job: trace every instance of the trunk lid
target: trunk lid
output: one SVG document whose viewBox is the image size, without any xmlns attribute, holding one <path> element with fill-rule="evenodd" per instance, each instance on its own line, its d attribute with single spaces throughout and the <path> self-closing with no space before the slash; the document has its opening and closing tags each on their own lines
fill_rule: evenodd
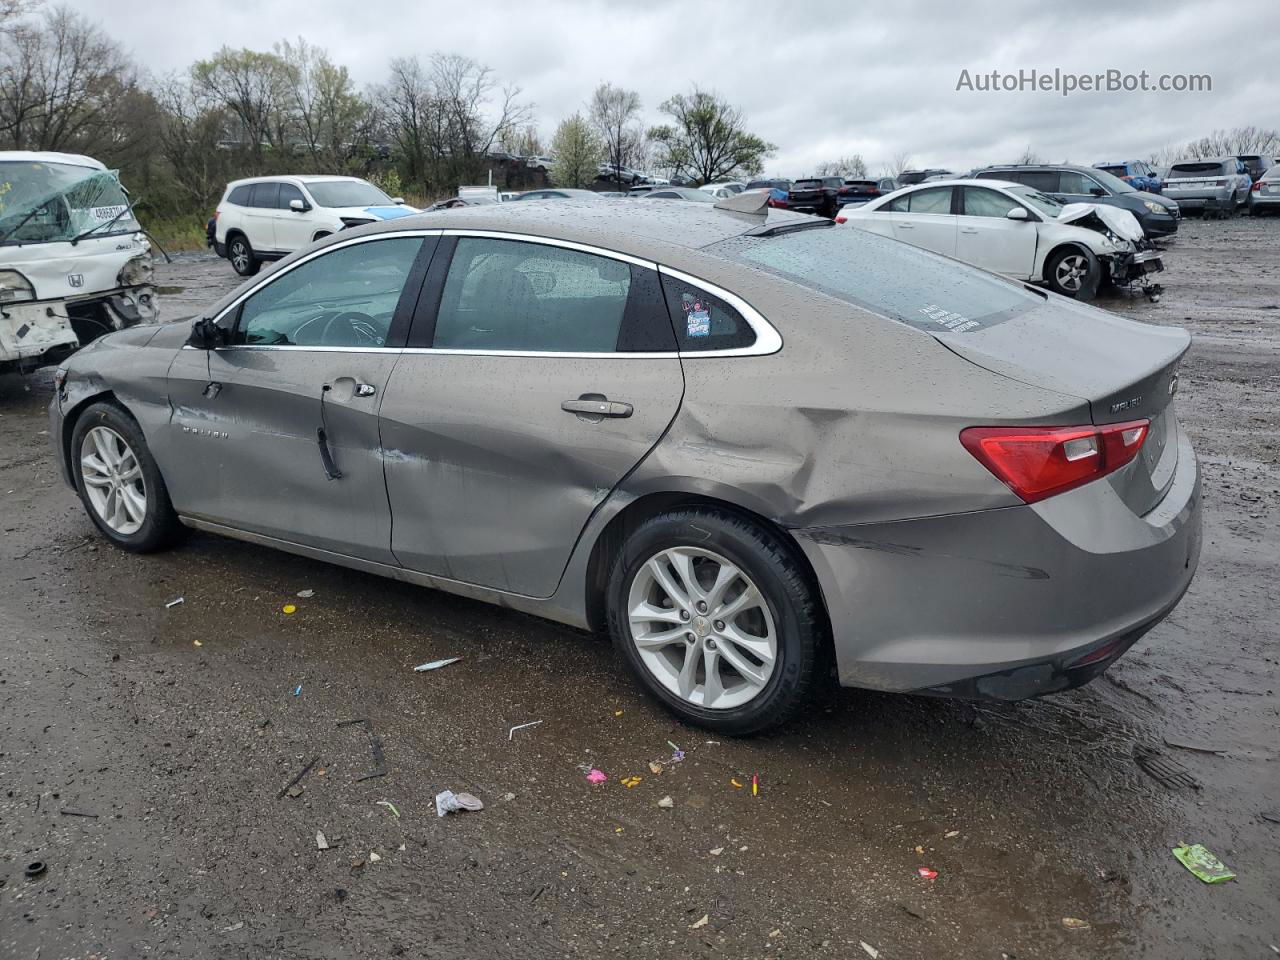
<svg viewBox="0 0 1280 960">
<path fill-rule="evenodd" d="M 1140 515 L 1156 505 L 1172 481 L 1177 458 L 1177 421 L 1171 402 L 1177 388 L 1177 365 L 1192 341 L 1186 330 L 1146 325 L 1110 315 L 1100 310 L 1055 297 L 1040 307 L 1000 323 L 962 333 L 934 333 L 935 338 L 963 358 L 979 366 L 1013 379 L 1087 400 L 1095 425 L 1147 419 L 1151 425 L 1138 458 L 1108 478 L 1126 503 Z"/>
</svg>

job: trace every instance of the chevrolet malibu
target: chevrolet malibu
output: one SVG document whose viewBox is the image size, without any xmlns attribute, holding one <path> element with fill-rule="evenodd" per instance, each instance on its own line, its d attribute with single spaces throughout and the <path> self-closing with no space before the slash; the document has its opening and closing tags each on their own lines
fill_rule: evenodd
<svg viewBox="0 0 1280 960">
<path fill-rule="evenodd" d="M 608 634 L 642 686 L 684 720 L 733 735 L 779 724 L 805 705 L 830 669 L 844 686 L 1008 701 L 1070 688 L 1098 675 L 1175 606 L 1193 578 L 1200 542 L 1198 463 L 1173 408 L 1178 363 L 1190 343 L 1185 331 L 1135 323 L 886 238 L 766 207 L 757 193 L 714 204 L 531 203 L 457 209 L 344 231 L 293 255 L 209 308 L 194 323 L 129 329 L 100 338 L 57 370 L 51 429 L 64 476 L 105 538 L 128 551 L 156 551 L 191 527 L 479 599 Z"/>
</svg>

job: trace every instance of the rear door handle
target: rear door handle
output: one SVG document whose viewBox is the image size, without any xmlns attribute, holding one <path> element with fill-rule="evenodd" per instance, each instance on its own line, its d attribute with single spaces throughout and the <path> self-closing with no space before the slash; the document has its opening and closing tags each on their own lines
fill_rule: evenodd
<svg viewBox="0 0 1280 960">
<path fill-rule="evenodd" d="M 966 234 L 977 234 L 980 232 L 974 228 L 964 228 L 959 232 Z"/>
<path fill-rule="evenodd" d="M 632 404 L 610 400 L 600 395 L 562 401 L 561 410 L 587 418 L 605 417 L 620 418 L 626 418 L 631 416 L 633 412 Z"/>
<path fill-rule="evenodd" d="M 915 225 L 906 223 L 897 223 L 896 226 L 900 229 L 913 229 Z"/>
</svg>

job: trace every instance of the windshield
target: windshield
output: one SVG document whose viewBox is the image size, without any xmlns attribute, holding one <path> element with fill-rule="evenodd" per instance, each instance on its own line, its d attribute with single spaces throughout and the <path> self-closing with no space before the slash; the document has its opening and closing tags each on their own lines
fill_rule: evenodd
<svg viewBox="0 0 1280 960">
<path fill-rule="evenodd" d="M 707 251 L 763 270 L 928 333 L 962 333 L 983 329 L 1029 311 L 1044 301 L 1015 283 L 918 248 L 856 228 L 833 227 L 826 229 L 808 229 L 767 237 L 740 236 L 713 244 Z"/>
<path fill-rule="evenodd" d="M 379 189 L 364 181 L 350 181 L 336 180 L 311 182 L 306 183 L 306 187 L 318 206 L 333 208 L 378 206 L 392 206 L 392 200 Z"/>
<path fill-rule="evenodd" d="M 95 237 L 137 232 L 141 227 L 131 213 L 126 213 L 129 201 L 115 173 L 71 164 L 24 161 L 1 161 L 0 166 L 0 244 L 10 245 L 69 241 L 96 227 Z"/>
<path fill-rule="evenodd" d="M 1034 208 L 1052 218 L 1057 218 L 1064 208 L 1065 204 L 1051 196 L 1024 185 L 1009 186 L 1008 191 Z"/>
<path fill-rule="evenodd" d="M 1105 170 L 1099 169 L 1093 169 L 1089 173 L 1105 187 L 1114 193 L 1122 193 L 1137 192 L 1131 185 L 1110 173 Z"/>
</svg>

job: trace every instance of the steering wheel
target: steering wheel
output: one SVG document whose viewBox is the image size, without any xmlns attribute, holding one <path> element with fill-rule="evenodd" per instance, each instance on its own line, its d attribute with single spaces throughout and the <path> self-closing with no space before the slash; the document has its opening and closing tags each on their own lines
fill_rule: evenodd
<svg viewBox="0 0 1280 960">
<path fill-rule="evenodd" d="M 377 321 L 373 316 L 358 311 L 348 311 L 334 314 L 325 321 L 319 339 L 322 346 L 382 346 L 385 340 Z"/>
</svg>

